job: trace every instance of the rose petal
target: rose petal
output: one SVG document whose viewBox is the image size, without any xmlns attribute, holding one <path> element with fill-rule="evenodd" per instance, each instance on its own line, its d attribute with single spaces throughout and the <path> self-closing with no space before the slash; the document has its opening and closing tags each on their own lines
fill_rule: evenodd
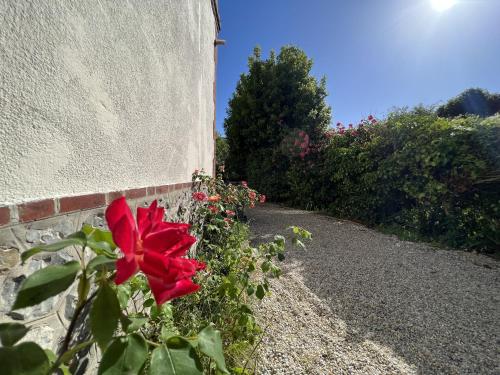
<svg viewBox="0 0 500 375">
<path fill-rule="evenodd" d="M 121 258 L 117 260 L 116 265 L 117 271 L 116 276 L 114 281 L 117 285 L 121 284 L 130 278 L 134 274 L 138 271 L 138 266 L 134 258 L 130 261 L 125 258 Z"/>
<path fill-rule="evenodd" d="M 125 216 L 133 226 L 135 226 L 135 222 L 131 211 L 126 201 L 125 197 L 120 197 L 111 203 L 106 210 L 105 215 L 108 226 L 112 232 L 117 223 Z"/>
<path fill-rule="evenodd" d="M 189 279 L 184 279 L 172 284 L 166 284 L 159 280 L 148 276 L 148 281 L 157 304 L 160 305 L 172 299 L 188 294 L 195 292 L 201 287 L 194 283 Z"/>
<path fill-rule="evenodd" d="M 167 252 L 171 256 L 183 256 L 192 244 L 196 242 L 196 238 L 186 233 L 184 228 L 176 229 L 173 228 L 151 233 L 145 237 L 143 244 L 144 248 L 151 251 L 162 252 Z"/>
<path fill-rule="evenodd" d="M 115 223 L 112 232 L 113 239 L 116 244 L 125 255 L 129 261 L 135 256 L 135 247 L 137 240 L 137 236 L 138 234 L 135 227 L 135 223 L 130 223 L 128 216 L 123 216 L 122 219 Z"/>
</svg>

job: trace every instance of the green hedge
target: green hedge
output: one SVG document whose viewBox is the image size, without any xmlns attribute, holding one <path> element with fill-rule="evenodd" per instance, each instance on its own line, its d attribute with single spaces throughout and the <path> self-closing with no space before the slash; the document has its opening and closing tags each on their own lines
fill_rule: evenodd
<svg viewBox="0 0 500 375">
<path fill-rule="evenodd" d="M 500 115 L 483 119 L 476 117 L 466 117 L 450 119 L 437 117 L 432 111 L 421 109 L 391 113 L 385 121 L 374 124 L 365 123 L 363 127 L 335 134 L 319 152 L 303 160 L 296 160 L 287 172 L 291 190 L 291 203 L 308 208 L 323 209 L 334 215 L 360 221 L 368 224 L 396 228 L 398 232 L 417 237 L 447 244 L 453 247 L 490 251 L 499 250 L 500 244 Z"/>
</svg>

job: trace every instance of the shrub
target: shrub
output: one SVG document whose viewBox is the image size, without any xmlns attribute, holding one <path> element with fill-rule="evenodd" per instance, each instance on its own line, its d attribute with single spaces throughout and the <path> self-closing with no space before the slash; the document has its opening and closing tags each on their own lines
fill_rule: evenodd
<svg viewBox="0 0 500 375">
<path fill-rule="evenodd" d="M 38 246 L 22 253 L 23 263 L 36 254 L 56 252 L 70 246 L 77 247 L 80 261 L 70 261 L 61 265 L 50 265 L 35 272 L 25 279 L 18 290 L 13 310 L 33 306 L 68 289 L 78 279 L 78 301 L 64 339 L 57 354 L 32 342 L 18 343 L 31 328 L 15 322 L 0 323 L 0 330 L 2 374 L 28 374 L 76 373 L 74 357 L 96 343 L 103 354 L 97 374 L 226 374 L 231 373 L 248 374 L 249 355 L 255 352 L 248 347 L 256 344 L 260 329 L 255 321 L 251 307 L 251 298 L 263 299 L 269 292 L 269 278 L 278 277 L 281 271 L 276 262 L 284 259 L 285 239 L 277 235 L 272 241 L 253 247 L 248 243 L 248 226 L 238 222 L 237 212 L 265 201 L 265 197 L 244 184 L 240 186 L 226 185 L 222 180 L 195 173 L 192 181 L 198 186 L 193 196 L 192 224 L 164 222 L 165 209 L 155 201 L 147 208 L 139 207 L 135 219 L 124 197 L 114 200 L 106 210 L 106 218 L 110 232 L 86 225 L 81 230 L 57 242 Z M 293 242 L 300 245 L 300 238 L 310 238 L 310 232 L 293 226 Z M 88 310 L 90 332 L 80 329 Z M 193 234 L 198 238 L 197 252 L 189 251 L 196 240 Z"/>
<path fill-rule="evenodd" d="M 445 104 L 437 108 L 437 114 L 441 117 L 453 117 L 469 115 L 477 115 L 483 117 L 491 116 L 500 113 L 500 94 L 490 93 L 484 89 L 473 88 L 464 91 L 456 97 L 451 99 Z"/>
<path fill-rule="evenodd" d="M 356 130 L 339 128 L 319 156 L 315 168 L 307 168 L 307 159 L 300 174 L 296 167 L 291 169 L 289 175 L 294 187 L 292 194 L 296 199 L 291 202 L 304 201 L 302 197 L 312 197 L 311 207 L 329 210 L 331 214 L 360 221 L 370 225 L 395 226 L 401 231 L 429 240 L 437 241 L 456 247 L 492 251 L 499 248 L 500 242 L 500 155 L 500 116 L 482 119 L 474 116 L 452 119 L 440 118 L 432 111 L 419 108 L 412 111 L 398 111 L 389 115 L 385 122 L 364 121 Z"/>
<path fill-rule="evenodd" d="M 311 74 L 312 62 L 299 48 L 285 45 L 277 56 L 272 51 L 267 59 L 262 59 L 260 49 L 256 48 L 248 63 L 248 73 L 242 74 L 235 92 L 228 105 L 228 114 L 224 124 L 229 150 L 227 169 L 229 179 L 242 179 L 247 180 L 260 191 L 264 191 L 274 200 L 285 200 L 289 198 L 289 186 L 286 174 L 290 166 L 290 156 L 295 150 L 290 151 L 290 139 L 297 137 L 301 130 L 308 138 L 300 137 L 300 143 L 316 142 L 330 122 L 330 109 L 326 103 L 326 84 L 324 79 L 318 80 Z M 308 150 L 306 146 L 299 154 Z"/>
</svg>

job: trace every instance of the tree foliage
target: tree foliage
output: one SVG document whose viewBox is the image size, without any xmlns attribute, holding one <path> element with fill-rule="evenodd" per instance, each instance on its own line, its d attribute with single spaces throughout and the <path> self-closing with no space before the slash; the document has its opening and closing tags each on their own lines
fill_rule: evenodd
<svg viewBox="0 0 500 375">
<path fill-rule="evenodd" d="M 500 94 L 490 93 L 485 90 L 477 88 L 472 88 L 466 90 L 457 96 L 451 99 L 445 104 L 437 108 L 437 112 L 438 116 L 451 118 L 454 117 L 466 115 L 477 115 L 481 117 L 488 117 L 500 112 Z"/>
<path fill-rule="evenodd" d="M 217 131 L 216 136 L 216 152 L 215 150 L 216 156 L 216 162 L 217 170 L 220 170 L 220 167 L 224 166 L 226 162 L 228 155 L 229 151 L 229 147 L 226 138 L 222 137 Z"/>
<path fill-rule="evenodd" d="M 227 165 L 230 178 L 247 180 L 259 189 L 264 191 L 274 199 L 281 200 L 288 198 L 288 184 L 285 176 L 290 164 L 287 148 L 283 146 L 286 139 L 299 130 L 306 132 L 312 144 L 320 138 L 330 122 L 331 111 L 325 100 L 327 95 L 325 78 L 318 80 L 311 75 L 312 62 L 301 49 L 291 46 L 284 46 L 277 55 L 272 51 L 267 59 L 262 59 L 260 50 L 257 46 L 248 61 L 248 72 L 241 75 L 234 94 L 229 103 L 228 113 L 224 125 L 229 147 Z"/>
</svg>

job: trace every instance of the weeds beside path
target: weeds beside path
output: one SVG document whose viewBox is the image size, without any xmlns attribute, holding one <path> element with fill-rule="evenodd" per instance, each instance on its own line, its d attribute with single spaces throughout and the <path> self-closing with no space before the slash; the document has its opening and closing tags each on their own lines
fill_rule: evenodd
<svg viewBox="0 0 500 375">
<path fill-rule="evenodd" d="M 500 374 L 500 263 L 485 256 L 466 252 L 435 249 L 425 244 L 406 242 L 353 223 L 317 214 L 270 205 L 266 205 L 249 212 L 254 241 L 266 240 L 275 233 L 284 233 L 289 225 L 299 225 L 312 232 L 313 240 L 305 251 L 289 250 L 284 265 L 282 278 L 272 281 L 273 295 L 257 306 L 257 314 L 263 326 L 270 324 L 260 349 L 259 374 Z"/>
</svg>

